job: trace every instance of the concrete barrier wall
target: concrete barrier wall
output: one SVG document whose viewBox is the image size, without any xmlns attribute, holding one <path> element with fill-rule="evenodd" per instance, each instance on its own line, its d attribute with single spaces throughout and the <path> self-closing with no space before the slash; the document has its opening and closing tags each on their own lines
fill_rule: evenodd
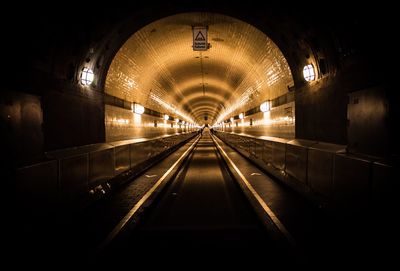
<svg viewBox="0 0 400 271">
<path fill-rule="evenodd" d="M 66 206 L 78 204 L 82 199 L 102 195 L 113 186 L 115 178 L 128 173 L 135 175 L 156 161 L 152 158 L 166 154 L 181 143 L 195 136 L 197 133 L 193 132 L 167 136 L 151 139 L 130 140 L 104 144 L 98 144 L 56 151 L 47 154 L 49 161 L 20 168 L 16 171 L 16 187 L 17 201 L 21 208 L 27 206 L 31 213 L 46 213 L 53 212 L 59 205 Z"/>
<path fill-rule="evenodd" d="M 371 161 L 343 154 L 339 154 L 334 157 L 333 191 L 334 201 L 338 208 L 349 213 L 356 213 L 361 210 L 366 210 L 369 206 L 369 197 L 371 173 Z"/>
<path fill-rule="evenodd" d="M 63 197 L 62 202 L 72 202 L 83 195 L 88 191 L 89 184 L 88 183 L 89 175 L 88 177 L 89 167 L 89 153 L 62 158 L 58 160 L 59 167 L 58 172 L 59 187 L 60 193 Z"/>
<path fill-rule="evenodd" d="M 35 216 L 44 216 L 55 212 L 59 194 L 58 175 L 58 166 L 57 161 L 48 161 L 20 168 L 16 173 L 16 200 L 17 208 L 23 209 L 23 214 L 25 215 L 29 214 Z M 8 193 L 12 193 L 14 191 L 8 191 Z"/>
<path fill-rule="evenodd" d="M 347 146 L 306 140 L 292 140 L 270 137 L 260 137 L 216 131 L 215 134 L 222 140 L 264 169 L 317 204 L 323 206 L 349 214 L 353 214 L 363 212 L 373 205 L 378 204 L 382 206 L 387 198 L 392 198 L 391 192 L 396 184 L 393 178 L 393 167 L 386 162 L 375 161 L 371 158 L 357 156 L 346 153 Z"/>
</svg>

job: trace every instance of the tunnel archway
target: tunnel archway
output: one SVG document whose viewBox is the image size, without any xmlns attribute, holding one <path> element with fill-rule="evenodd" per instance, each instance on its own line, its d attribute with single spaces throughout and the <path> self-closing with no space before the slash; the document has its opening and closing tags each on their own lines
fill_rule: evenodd
<svg viewBox="0 0 400 271">
<path fill-rule="evenodd" d="M 263 32 L 279 47 L 291 70 L 295 88 L 271 100 L 277 113 L 296 115 L 296 138 L 323 142 L 347 145 L 346 153 L 317 155 L 314 148 L 314 158 L 306 152 L 305 161 L 317 161 L 313 164 L 301 164 L 299 157 L 283 150 L 283 154 L 276 158 L 291 162 L 292 169 L 283 163 L 285 181 L 298 174 L 295 169 L 302 169 L 305 175 L 298 183 L 307 184 L 306 194 L 314 189 L 340 201 L 347 208 L 347 200 L 355 205 L 370 204 L 390 215 L 393 196 L 390 180 L 399 156 L 397 120 L 399 115 L 398 96 L 391 79 L 392 52 L 396 52 L 390 40 L 395 8 L 388 11 L 388 5 L 375 5 L 352 8 L 348 5 L 331 5 L 328 11 L 318 5 L 284 5 L 277 7 L 268 2 L 235 4 L 230 1 L 162 1 L 150 0 L 121 5 L 113 4 L 79 8 L 71 2 L 68 7 L 43 7 L 36 5 L 22 10 L 19 4 L 4 17 L 3 77 L 0 120 L 6 139 L 2 141 L 6 162 L 2 164 L 2 179 L 5 183 L 6 203 L 13 203 L 15 193 L 20 199 L 21 213 L 26 214 L 29 209 L 43 210 L 43 201 L 50 211 L 60 201 L 61 190 L 74 196 L 88 195 L 88 186 L 97 185 L 99 174 L 88 174 L 92 169 L 88 159 L 104 160 L 108 166 L 99 163 L 99 168 L 109 172 L 121 172 L 121 160 L 113 158 L 115 154 L 127 155 L 123 161 L 139 161 L 135 152 L 102 150 L 103 155 L 98 159 L 98 150 L 112 146 L 104 141 L 143 137 L 154 141 L 149 148 L 153 154 L 165 148 L 155 136 L 185 131 L 194 128 L 178 120 L 177 108 L 196 122 L 205 123 L 205 116 L 211 124 L 234 104 L 243 89 L 236 83 L 246 77 L 248 64 L 244 61 L 232 69 L 231 77 L 238 80 L 221 80 L 208 72 L 206 86 L 197 82 L 200 59 L 207 61 L 214 74 L 222 74 L 234 57 L 220 57 L 218 62 L 213 58 L 190 59 L 197 64 L 181 63 L 164 67 L 169 73 L 182 75 L 176 83 L 164 78 L 164 71 L 155 65 L 149 67 L 149 85 L 161 85 L 166 94 L 159 99 L 143 99 L 148 112 L 142 116 L 132 114 L 130 104 L 141 101 L 135 96 L 114 95 L 105 88 L 106 75 L 112 61 L 124 42 L 147 26 L 163 18 L 192 11 L 214 12 L 227 15 L 246 22 Z M 281 137 L 293 137 L 294 119 L 282 116 L 281 125 L 270 120 L 274 117 L 271 110 L 269 118 L 257 118 L 250 102 L 226 115 L 221 130 L 251 133 L 255 135 L 272 135 L 275 131 L 256 128 L 269 125 L 279 130 Z M 305 82 L 302 76 L 302 68 L 311 62 L 321 72 L 314 83 Z M 91 86 L 81 84 L 79 77 L 84 65 L 90 65 L 96 78 Z M 74 155 L 57 160 L 54 155 L 61 152 L 70 147 Z M 213 51 L 218 44 L 226 44 L 227 38 L 211 39 Z M 95 148 L 97 153 L 76 155 L 76 151 Z M 257 154 L 255 144 L 247 148 L 250 157 Z M 295 92 L 296 107 L 281 106 L 293 101 Z M 380 157 L 393 160 L 393 164 L 384 164 Z M 162 112 L 168 114 L 172 119 L 163 120 Z M 238 116 L 241 112 L 248 114 L 242 121 Z M 26 216 L 19 216 L 26 228 Z M 324 182 L 317 183 L 321 176 L 327 176 Z M 378 15 L 386 15 L 378 20 L 370 20 Z M 24 174 L 14 172 L 25 169 Z M 159 29 L 152 34 L 161 34 Z M 127 150 L 119 145 L 118 150 Z M 320 159 L 329 156 L 331 160 Z M 150 93 L 148 86 L 143 89 Z M 70 170 L 75 165 L 78 170 Z M 142 157 L 148 157 L 144 151 Z"/>
<path fill-rule="evenodd" d="M 108 97 L 103 93 L 108 69 L 117 52 L 128 38 L 147 25 L 164 17 L 187 12 L 213 12 L 230 16 L 251 24 L 271 38 L 278 46 L 287 60 L 291 69 L 295 87 L 296 117 L 295 138 L 321 141 L 340 144 L 357 143 L 348 133 L 347 105 L 349 93 L 378 85 L 386 84 L 386 69 L 376 69 L 376 67 L 385 67 L 389 59 L 373 52 L 387 51 L 387 37 L 382 30 L 393 24 L 371 22 L 369 13 L 355 8 L 330 7 L 332 13 L 319 12 L 320 6 L 272 5 L 268 3 L 235 4 L 224 0 L 217 3 L 213 1 L 191 2 L 174 1 L 166 2 L 153 1 L 137 2 L 125 5 L 93 6 L 90 13 L 83 14 L 73 5 L 62 7 L 66 14 L 52 13 L 39 8 L 23 12 L 19 8 L 14 17 L 15 22 L 5 35 L 15 42 L 6 43 L 7 79 L 4 83 L 7 89 L 36 96 L 42 110 L 42 119 L 36 123 L 30 132 L 13 130 L 12 137 L 23 138 L 26 142 L 20 156 L 31 146 L 38 146 L 30 156 L 41 157 L 44 152 L 64 148 L 105 142 L 104 101 Z M 79 79 L 82 69 L 87 65 L 94 71 L 95 79 L 91 86 L 82 86 Z M 311 83 L 305 81 L 302 75 L 303 67 L 312 63 L 318 72 L 316 80 Z M 371 32 L 378 37 L 371 39 Z M 25 65 L 24 69 L 19 68 L 21 63 Z M 21 97 L 13 96 L 18 102 Z M 191 110 L 185 103 L 185 110 Z M 375 6 L 370 11 L 377 12 Z M 124 104 L 122 99 L 118 104 Z"/>
<path fill-rule="evenodd" d="M 158 119 L 167 114 L 171 119 L 164 121 L 164 128 L 172 128 L 162 131 L 150 130 L 156 116 L 142 116 L 140 127 L 149 127 L 148 131 L 152 134 L 177 132 L 178 125 L 174 126 L 174 120 L 178 119 L 199 126 L 206 124 L 225 129 L 230 128 L 223 123 L 233 118 L 237 119 L 240 113 L 244 113 L 244 119 L 236 120 L 237 124 L 231 126 L 256 135 L 267 135 L 294 138 L 294 98 L 290 91 L 294 85 L 293 78 L 288 62 L 279 47 L 264 33 L 246 22 L 221 14 L 205 12 L 190 12 L 164 17 L 145 26 L 128 38 L 116 54 L 109 67 L 105 81 L 104 91 L 108 95 L 124 101 L 124 104 L 140 104 L 150 111 L 159 113 Z M 118 109 L 114 104 L 106 104 L 105 111 L 106 127 L 106 141 L 120 140 L 140 136 L 148 136 L 146 129 L 140 135 L 134 132 L 138 121 L 134 121 L 128 105 Z M 192 26 L 201 25 L 208 27 L 208 39 L 211 47 L 206 51 L 192 51 Z M 260 104 L 266 101 L 271 104 L 271 112 L 260 112 Z M 272 102 L 280 99 L 286 102 Z M 280 132 L 283 125 L 284 134 Z"/>
</svg>

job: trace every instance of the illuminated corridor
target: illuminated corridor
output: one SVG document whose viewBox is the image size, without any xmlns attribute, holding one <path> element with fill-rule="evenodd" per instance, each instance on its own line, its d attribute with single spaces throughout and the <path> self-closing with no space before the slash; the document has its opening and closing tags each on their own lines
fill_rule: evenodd
<svg viewBox="0 0 400 271">
<path fill-rule="evenodd" d="M 327 261 L 339 266 L 347 261 L 364 264 L 390 262 L 393 252 L 388 249 L 397 230 L 393 214 L 397 212 L 395 173 L 399 162 L 398 95 L 388 78 L 392 78 L 387 56 L 395 51 L 386 32 L 393 25 L 389 8 L 378 7 L 359 9 L 341 6 L 331 7 L 329 14 L 319 7 L 254 3 L 233 4 L 228 1 L 189 3 L 177 0 L 166 2 L 148 0 L 123 6 L 91 7 L 86 14 L 71 4 L 60 5 L 60 10 L 46 12 L 39 7 L 25 10 L 10 6 L 11 19 L 2 19 L 5 40 L 3 81 L 0 104 L 3 161 L 1 167 L 6 215 L 11 256 L 30 257 L 38 264 L 65 261 L 97 265 L 128 261 L 139 263 L 149 253 L 193 252 L 189 257 L 203 253 L 212 258 L 222 250 L 244 261 L 255 255 L 264 255 L 270 265 L 319 267 Z M 375 15 L 384 16 L 382 20 L 372 20 Z M 47 261 L 37 255 L 46 255 Z"/>
</svg>

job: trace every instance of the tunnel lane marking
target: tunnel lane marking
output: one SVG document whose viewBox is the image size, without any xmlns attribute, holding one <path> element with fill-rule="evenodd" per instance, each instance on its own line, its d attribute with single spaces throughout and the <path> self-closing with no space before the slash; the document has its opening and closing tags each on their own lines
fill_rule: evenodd
<svg viewBox="0 0 400 271">
<path fill-rule="evenodd" d="M 145 177 L 150 178 L 158 176 L 154 174 L 153 175 L 149 175 L 145 174 Z"/>
<path fill-rule="evenodd" d="M 146 201 L 154 192 L 160 185 L 168 176 L 172 171 L 186 155 L 187 153 L 191 151 L 199 140 L 199 137 L 180 157 L 154 185 L 132 208 L 118 224 L 114 228 L 103 242 L 99 247 L 99 251 L 103 250 L 106 246 L 112 242 L 112 241 L 129 221 L 133 216 Z"/>
<path fill-rule="evenodd" d="M 296 243 L 295 240 L 283 224 L 267 204 L 256 191 L 247 179 L 242 173 L 232 160 L 229 157 L 216 140 L 214 140 L 215 143 L 220 151 L 230 164 L 235 170 L 242 180 L 248 189 L 253 195 L 263 209 L 267 214 L 278 229 L 285 237 L 291 246 L 295 247 Z"/>
</svg>

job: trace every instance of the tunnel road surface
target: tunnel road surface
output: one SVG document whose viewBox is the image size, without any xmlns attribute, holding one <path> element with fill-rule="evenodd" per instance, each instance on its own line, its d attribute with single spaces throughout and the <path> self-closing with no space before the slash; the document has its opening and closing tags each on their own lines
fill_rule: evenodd
<svg viewBox="0 0 400 271">
<path fill-rule="evenodd" d="M 208 255 L 215 255 L 215 252 L 228 252 L 234 255 L 258 255 L 262 254 L 264 259 L 275 262 L 283 256 L 259 219 L 241 190 L 239 186 L 229 173 L 215 146 L 208 130 L 206 130 L 176 177 L 154 203 L 140 219 L 136 226 L 121 240 L 118 245 L 114 245 L 112 254 L 116 257 L 124 257 L 128 255 L 136 255 L 144 253 L 167 252 L 181 253 L 196 252 Z"/>
</svg>

